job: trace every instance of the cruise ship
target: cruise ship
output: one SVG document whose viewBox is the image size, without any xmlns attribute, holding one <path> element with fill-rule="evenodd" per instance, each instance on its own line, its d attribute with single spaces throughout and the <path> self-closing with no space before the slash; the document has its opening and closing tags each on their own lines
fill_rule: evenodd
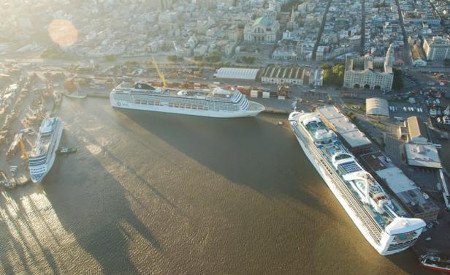
<svg viewBox="0 0 450 275">
<path fill-rule="evenodd" d="M 212 89 L 179 90 L 154 87 L 146 83 L 137 83 L 133 86 L 122 83 L 111 91 L 110 96 L 110 102 L 113 107 L 120 108 L 171 113 L 199 116 L 222 118 L 227 118 L 250 117 L 255 116 L 264 110 L 264 106 L 258 103 L 250 101 L 240 92 L 236 90 L 231 91 L 217 87 Z"/>
<path fill-rule="evenodd" d="M 37 138 L 35 145 L 32 150 L 29 157 L 29 167 L 31 180 L 36 183 L 40 183 L 47 174 L 53 165 L 55 157 L 63 131 L 63 123 L 60 118 L 56 117 L 51 118 L 46 118 L 42 121 Z"/>
<path fill-rule="evenodd" d="M 365 238 L 381 255 L 388 255 L 400 252 L 412 246 L 416 241 L 426 225 L 422 219 L 403 217 L 397 213 L 403 213 L 398 204 L 394 204 L 377 181 L 366 171 L 362 167 L 338 137 L 335 132 L 329 129 L 323 122 L 318 112 L 308 113 L 294 111 L 289 116 L 289 121 L 295 135 L 303 150 L 311 162 Z"/>
</svg>

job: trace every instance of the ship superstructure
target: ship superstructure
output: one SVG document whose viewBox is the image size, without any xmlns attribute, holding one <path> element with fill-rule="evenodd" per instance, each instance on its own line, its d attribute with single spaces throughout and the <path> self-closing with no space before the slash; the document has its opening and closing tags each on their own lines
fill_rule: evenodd
<svg viewBox="0 0 450 275">
<path fill-rule="evenodd" d="M 249 100 L 240 92 L 236 90 L 231 91 L 217 87 L 213 89 L 205 89 L 179 90 L 155 87 L 145 83 L 137 83 L 133 86 L 122 83 L 110 92 L 110 102 L 113 107 L 120 108 L 181 114 L 222 118 L 250 117 L 255 116 L 264 110 L 264 106 L 258 103 Z"/>
<path fill-rule="evenodd" d="M 337 135 L 322 122 L 319 113 L 292 112 L 289 117 L 289 121 L 296 137 L 306 155 L 314 166 L 365 238 L 380 254 L 385 255 L 397 253 L 410 247 L 415 243 L 426 224 L 422 219 L 402 217 L 397 213 L 404 213 L 400 206 L 392 201 L 377 181 L 363 168 L 340 140 Z"/>
<path fill-rule="evenodd" d="M 55 157 L 63 131 L 63 123 L 60 118 L 56 117 L 51 118 L 46 118 L 42 121 L 36 141 L 34 146 L 29 157 L 29 167 L 31 180 L 36 183 L 41 182 L 53 165 Z"/>
</svg>

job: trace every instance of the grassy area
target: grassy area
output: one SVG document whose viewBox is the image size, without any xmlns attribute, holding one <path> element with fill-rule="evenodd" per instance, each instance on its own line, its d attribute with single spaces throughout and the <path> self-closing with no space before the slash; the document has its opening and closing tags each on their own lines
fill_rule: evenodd
<svg viewBox="0 0 450 275">
<path fill-rule="evenodd" d="M 382 131 L 387 131 L 387 126 L 384 124 L 380 122 L 376 121 L 371 121 L 371 124 L 376 127 Z"/>
<path fill-rule="evenodd" d="M 346 103 L 345 106 L 347 109 L 352 110 L 352 112 L 360 114 L 365 114 L 366 110 L 366 105 L 364 104 L 356 104 Z"/>
</svg>

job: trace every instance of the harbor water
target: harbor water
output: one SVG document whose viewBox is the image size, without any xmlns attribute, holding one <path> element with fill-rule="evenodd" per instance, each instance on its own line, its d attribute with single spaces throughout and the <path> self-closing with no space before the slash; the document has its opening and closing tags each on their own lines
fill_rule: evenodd
<svg viewBox="0 0 450 275">
<path fill-rule="evenodd" d="M 62 273 L 66 274 L 87 273 L 161 273 L 166 274 L 189 273 L 260 273 L 271 274 L 286 273 L 309 274 L 390 274 L 425 273 L 410 251 L 387 257 L 380 256 L 365 240 L 303 153 L 287 123 L 280 126 L 277 121 L 287 121 L 285 116 L 261 115 L 255 118 L 235 119 L 216 119 L 144 112 L 113 110 L 106 99 L 75 100 L 65 98 L 59 111 L 66 128 L 60 145 L 79 148 L 76 154 L 57 156 L 55 164 L 42 185 L 30 184 L 11 191 L 3 191 L 0 200 L 0 273 Z"/>
</svg>

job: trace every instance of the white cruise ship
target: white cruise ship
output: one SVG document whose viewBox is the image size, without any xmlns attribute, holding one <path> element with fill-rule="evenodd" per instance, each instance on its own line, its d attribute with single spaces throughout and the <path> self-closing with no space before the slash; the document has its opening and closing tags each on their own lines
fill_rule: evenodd
<svg viewBox="0 0 450 275">
<path fill-rule="evenodd" d="M 220 88 L 209 89 L 203 90 L 199 89 L 193 90 L 177 90 L 153 87 L 145 83 L 138 83 L 133 86 L 122 83 L 110 92 L 110 102 L 113 107 L 140 110 L 182 114 L 189 115 L 222 118 L 227 118 L 248 117 L 255 116 L 264 110 L 264 106 L 258 103 L 250 101 L 243 94 L 238 91 L 231 91 Z"/>
<path fill-rule="evenodd" d="M 290 124 L 297 139 L 306 155 L 365 238 L 381 255 L 388 255 L 400 252 L 412 246 L 418 238 L 426 224 L 422 219 L 402 217 L 396 213 L 401 213 L 399 204 L 394 204 L 376 180 L 369 173 L 365 171 L 332 130 L 328 129 L 322 121 L 318 113 L 292 112 L 289 117 Z"/>
<path fill-rule="evenodd" d="M 55 157 L 63 131 L 63 123 L 60 118 L 56 117 L 51 118 L 46 118 L 42 121 L 37 138 L 35 145 L 33 148 L 29 157 L 29 162 L 30 176 L 32 181 L 36 183 L 40 183 L 47 174 L 53 165 Z"/>
</svg>

